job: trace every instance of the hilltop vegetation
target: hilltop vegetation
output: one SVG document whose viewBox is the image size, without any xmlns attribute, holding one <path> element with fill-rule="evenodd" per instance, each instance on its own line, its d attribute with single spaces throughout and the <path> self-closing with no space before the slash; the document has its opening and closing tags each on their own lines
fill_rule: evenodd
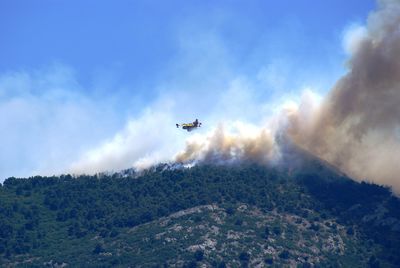
<svg viewBox="0 0 400 268">
<path fill-rule="evenodd" d="M 400 246 L 400 202 L 387 188 L 371 184 L 354 182 L 314 159 L 295 167 L 280 168 L 246 164 L 231 166 L 200 165 L 189 169 L 175 169 L 162 165 L 139 175 L 132 173 L 127 177 L 120 174 L 88 176 L 33 177 L 28 179 L 8 178 L 0 188 L 0 265 L 53 266 L 66 265 L 88 267 L 92 266 L 129 265 L 142 267 L 181 266 L 195 267 L 201 264 L 218 267 L 232 266 L 279 265 L 310 267 L 317 265 L 337 267 L 395 267 L 400 265 L 398 250 Z"/>
</svg>

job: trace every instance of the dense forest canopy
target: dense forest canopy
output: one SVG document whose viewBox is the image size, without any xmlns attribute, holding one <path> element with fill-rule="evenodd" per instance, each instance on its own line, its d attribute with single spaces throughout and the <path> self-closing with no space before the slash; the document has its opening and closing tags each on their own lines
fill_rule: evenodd
<svg viewBox="0 0 400 268">
<path fill-rule="evenodd" d="M 81 259 L 82 263 L 74 263 L 81 266 L 90 263 L 91 255 L 102 252 L 101 245 L 89 241 L 96 236 L 111 239 L 128 229 L 157 220 L 179 211 L 202 205 L 217 204 L 228 211 L 242 204 L 256 207 L 266 212 L 288 213 L 306 218 L 312 213 L 313 217 L 325 219 L 335 218 L 338 223 L 349 227 L 348 233 L 356 231 L 359 236 L 367 242 L 366 247 L 381 249 L 374 252 L 366 253 L 366 257 L 380 258 L 381 263 L 398 265 L 400 261 L 397 252 L 400 245 L 400 200 L 393 196 L 388 188 L 371 184 L 355 182 L 316 161 L 308 161 L 306 165 L 297 168 L 269 167 L 249 163 L 233 166 L 200 165 L 190 168 L 173 168 L 167 165 L 161 165 L 140 174 L 133 172 L 74 177 L 69 175 L 54 177 L 42 177 L 38 176 L 27 179 L 8 178 L 0 188 L 0 259 L 3 264 L 8 264 L 31 258 L 39 263 L 56 259 L 68 263 L 73 256 L 66 253 L 70 247 L 79 241 L 80 246 L 86 248 L 89 255 Z M 60 248 L 60 243 L 67 246 Z"/>
</svg>

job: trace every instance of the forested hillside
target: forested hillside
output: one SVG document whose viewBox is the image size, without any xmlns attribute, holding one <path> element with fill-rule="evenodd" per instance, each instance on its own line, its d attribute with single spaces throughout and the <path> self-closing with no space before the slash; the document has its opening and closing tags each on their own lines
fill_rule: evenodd
<svg viewBox="0 0 400 268">
<path fill-rule="evenodd" d="M 63 266 L 80 267 L 101 266 L 164 267 L 194 267 L 204 264 L 211 267 L 287 265 L 305 267 L 319 266 L 346 267 L 400 267 L 400 201 L 386 188 L 371 184 L 355 182 L 315 159 L 309 159 L 305 162 L 288 167 L 267 167 L 249 163 L 232 166 L 201 165 L 190 168 L 172 168 L 167 165 L 162 165 L 139 174 L 135 173 L 73 177 L 69 175 L 57 177 L 34 177 L 26 179 L 8 178 L 0 188 L 0 264 L 4 266 L 12 265 L 50 267 Z"/>
</svg>

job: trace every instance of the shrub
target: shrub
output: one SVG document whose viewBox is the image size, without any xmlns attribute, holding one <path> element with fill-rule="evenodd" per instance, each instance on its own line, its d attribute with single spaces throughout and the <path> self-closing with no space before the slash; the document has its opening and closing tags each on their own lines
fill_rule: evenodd
<svg viewBox="0 0 400 268">
<path fill-rule="evenodd" d="M 248 262 L 250 259 L 250 254 L 246 252 L 241 252 L 239 256 L 239 260 L 244 262 Z"/>
<path fill-rule="evenodd" d="M 93 251 L 93 254 L 99 254 L 105 251 L 104 250 L 104 249 L 101 244 L 97 244 Z"/>
<path fill-rule="evenodd" d="M 273 258 L 271 257 L 267 257 L 269 258 L 265 258 L 264 261 L 266 264 L 272 265 L 273 263 Z"/>
<path fill-rule="evenodd" d="M 348 235 L 354 235 L 354 231 L 352 227 L 349 227 L 346 232 Z"/>
<path fill-rule="evenodd" d="M 204 255 L 203 251 L 199 250 L 197 250 L 194 254 L 195 260 L 198 261 L 202 261 L 204 257 Z"/>
<path fill-rule="evenodd" d="M 275 226 L 273 229 L 274 234 L 276 235 L 280 235 L 281 233 L 281 228 L 279 226 Z"/>
<path fill-rule="evenodd" d="M 289 251 L 287 250 L 283 250 L 279 255 L 280 258 L 283 259 L 288 259 L 290 254 L 289 255 Z"/>
</svg>

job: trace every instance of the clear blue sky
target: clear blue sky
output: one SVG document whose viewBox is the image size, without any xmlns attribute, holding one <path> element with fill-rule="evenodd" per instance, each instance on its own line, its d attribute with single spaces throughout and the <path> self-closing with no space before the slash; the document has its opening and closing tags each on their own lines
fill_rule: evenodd
<svg viewBox="0 0 400 268">
<path fill-rule="evenodd" d="M 342 46 L 343 31 L 352 24 L 364 24 L 369 13 L 377 4 L 371 0 L 290 0 L 271 1 L 267 0 L 229 1 L 154 1 L 44 0 L 38 1 L 0 0 L 0 128 L 0 179 L 13 175 L 27 175 L 37 172 L 55 172 L 62 169 L 79 154 L 112 137 L 130 120 L 135 118 L 165 94 L 184 99 L 185 94 L 192 99 L 210 98 L 224 92 L 227 86 L 238 78 L 243 79 L 252 87 L 258 97 L 267 100 L 277 96 L 295 92 L 306 86 L 311 86 L 324 93 L 344 71 L 346 56 Z M 200 114 L 210 106 L 209 102 L 198 101 L 198 108 L 174 111 Z M 263 84 L 259 82 L 266 73 L 267 83 Z"/>
<path fill-rule="evenodd" d="M 2 0 L 0 4 L 0 73 L 12 70 L 33 70 L 55 62 L 65 64 L 75 69 L 80 80 L 85 83 L 90 81 L 96 71 L 113 71 L 118 72 L 118 79 L 134 84 L 139 83 L 149 84 L 152 77 L 160 75 L 179 54 L 178 34 L 188 25 L 195 31 L 211 31 L 221 39 L 232 57 L 232 64 L 243 72 L 252 71 L 258 63 L 248 58 L 258 50 L 263 51 L 260 63 L 268 61 L 270 57 L 280 56 L 292 59 L 297 64 L 303 63 L 313 68 L 320 68 L 328 58 L 327 54 L 336 53 L 341 49 L 338 45 L 341 32 L 346 25 L 352 22 L 363 22 L 376 3 L 370 0 L 329 0 L 325 1 L 305 0 L 285 0 L 277 1 L 261 0 L 239 1 L 103 1 L 93 0 L 84 1 L 74 0 L 67 1 L 55 0 L 29 1 L 15 0 Z"/>
</svg>

